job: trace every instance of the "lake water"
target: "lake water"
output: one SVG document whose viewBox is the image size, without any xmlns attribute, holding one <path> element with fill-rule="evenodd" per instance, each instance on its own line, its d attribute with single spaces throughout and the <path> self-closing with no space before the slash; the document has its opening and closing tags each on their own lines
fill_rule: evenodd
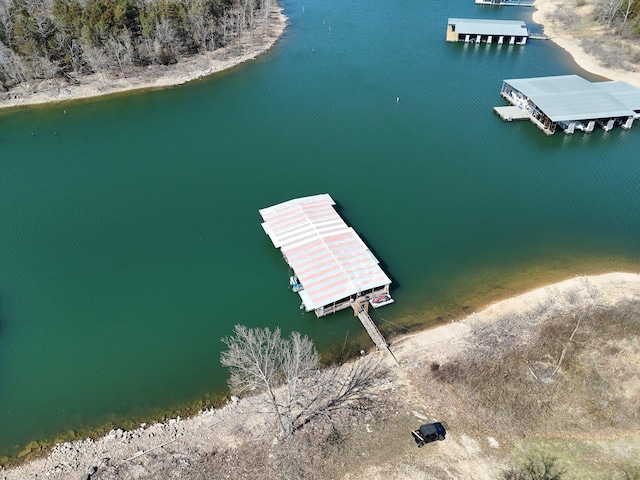
<svg viewBox="0 0 640 480">
<path fill-rule="evenodd" d="M 18 453 L 28 442 L 158 412 L 225 389 L 226 373 L 219 364 L 220 338 L 231 333 L 235 323 L 303 331 L 325 351 L 361 337 L 363 328 L 347 312 L 320 319 L 299 310 L 299 297 L 288 290 L 288 267 L 261 228 L 258 209 L 293 198 L 327 192 L 339 203 L 341 215 L 365 238 L 393 279 L 395 303 L 374 316 L 387 333 L 446 320 L 486 302 L 540 281 L 592 271 L 635 267 L 640 257 L 640 129 L 547 137 L 529 122 L 502 123 L 491 107 L 506 104 L 499 95 L 502 79 L 574 73 L 597 79 L 579 69 L 565 52 L 546 41 L 531 41 L 526 47 L 445 43 L 447 17 L 474 17 L 530 20 L 531 8 L 480 8 L 471 1 L 284 0 L 289 26 L 276 47 L 258 60 L 212 78 L 172 89 L 0 113 L 0 456 Z"/>
</svg>

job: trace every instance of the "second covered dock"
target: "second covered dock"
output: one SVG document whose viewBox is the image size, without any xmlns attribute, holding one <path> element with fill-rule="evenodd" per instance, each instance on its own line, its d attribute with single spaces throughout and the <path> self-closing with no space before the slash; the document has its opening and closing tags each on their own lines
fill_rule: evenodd
<svg viewBox="0 0 640 480">
<path fill-rule="evenodd" d="M 577 75 L 562 75 L 560 76 L 514 79 L 504 80 L 501 91 L 501 96 L 518 108 L 537 126 L 547 135 L 553 135 L 558 127 L 569 135 L 578 130 L 590 133 L 597 125 L 609 132 L 616 124 L 625 129 L 630 129 L 634 121 L 640 117 L 640 89 L 621 81 L 591 82 Z"/>
<path fill-rule="evenodd" d="M 453 42 L 480 43 L 491 43 L 516 45 L 525 45 L 529 36 L 529 32 L 526 25 L 523 21 L 515 20 L 495 20 L 477 19 L 449 18 L 446 37 L 446 41 Z"/>
</svg>

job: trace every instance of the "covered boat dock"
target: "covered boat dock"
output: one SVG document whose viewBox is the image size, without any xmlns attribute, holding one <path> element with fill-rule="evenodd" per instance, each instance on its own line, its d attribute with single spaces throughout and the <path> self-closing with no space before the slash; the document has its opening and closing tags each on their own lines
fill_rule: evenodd
<svg viewBox="0 0 640 480">
<path fill-rule="evenodd" d="M 262 226 L 276 248 L 280 248 L 285 260 L 294 272 L 289 281 L 293 291 L 298 293 L 302 301 L 301 307 L 308 312 L 314 311 L 318 318 L 340 310 L 352 308 L 378 349 L 387 351 L 393 360 L 397 363 L 388 343 L 368 313 L 368 307 L 377 308 L 394 302 L 389 290 L 391 281 L 381 268 L 378 261 L 353 228 L 347 225 L 334 208 L 335 202 L 328 193 L 290 200 L 258 211 L 264 220 Z"/>
<path fill-rule="evenodd" d="M 578 130 L 590 133 L 597 125 L 609 132 L 616 124 L 625 129 L 630 129 L 635 119 L 640 118 L 640 89 L 620 81 L 591 82 L 577 75 L 557 76 L 504 80 L 501 91 L 501 96 L 524 112 L 532 122 L 547 135 L 553 135 L 559 126 L 566 134 L 571 134 Z"/>
<path fill-rule="evenodd" d="M 334 208 L 335 202 L 328 193 L 290 200 L 258 211 L 264 220 L 262 226 L 276 248 L 280 248 L 286 261 L 293 271 L 292 284 L 302 300 L 302 306 L 307 312 L 314 311 L 318 318 L 343 309 L 354 308 L 356 315 L 363 308 L 382 306 L 393 302 L 389 290 L 391 281 L 381 268 L 378 261 L 353 228 L 347 225 Z"/>
<path fill-rule="evenodd" d="M 453 42 L 478 43 L 485 43 L 489 44 L 494 43 L 501 44 L 505 43 L 511 45 L 525 45 L 529 36 L 529 32 L 526 25 L 523 21 L 515 20 L 497 20 L 475 19 L 449 18 L 446 37 L 446 41 Z"/>
</svg>

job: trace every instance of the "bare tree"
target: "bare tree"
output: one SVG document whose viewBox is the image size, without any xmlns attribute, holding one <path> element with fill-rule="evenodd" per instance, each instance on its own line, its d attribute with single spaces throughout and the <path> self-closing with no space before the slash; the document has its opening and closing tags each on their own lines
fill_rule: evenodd
<svg viewBox="0 0 640 480">
<path fill-rule="evenodd" d="M 263 26 L 262 24 L 263 31 L 267 28 L 268 22 L 268 18 L 272 8 L 272 0 L 260 0 L 260 10 L 262 11 L 263 17 Z"/>
<path fill-rule="evenodd" d="M 232 393 L 239 394 L 250 392 L 263 394 L 253 396 L 251 400 L 258 411 L 272 415 L 275 419 L 281 434 L 287 436 L 319 416 L 333 423 L 339 412 L 368 405 L 374 397 L 374 387 L 384 372 L 379 361 L 372 360 L 368 357 L 357 362 L 320 369 L 318 354 L 311 340 L 294 331 L 288 339 L 282 339 L 279 328 L 273 331 L 236 325 L 233 336 L 221 339 L 229 348 L 221 353 L 221 364 L 231 370 L 229 385 Z"/>
<path fill-rule="evenodd" d="M 244 21 L 249 31 L 250 37 L 252 40 L 253 36 L 255 15 L 255 0 L 242 0 L 242 8 L 244 12 Z"/>
<path fill-rule="evenodd" d="M 18 55 L 8 48 L 0 41 L 0 84 L 11 87 L 17 84 L 24 88 L 27 93 L 31 93 L 33 90 L 29 75 L 23 62 Z"/>
<path fill-rule="evenodd" d="M 199 52 L 215 49 L 214 44 L 209 49 L 209 32 L 211 21 L 203 14 L 201 5 L 196 3 L 190 9 L 188 14 L 190 30 Z"/>
<path fill-rule="evenodd" d="M 233 17 L 229 11 L 225 11 L 221 21 L 220 25 L 222 29 L 222 43 L 225 50 L 225 57 L 227 52 L 226 48 L 228 43 L 228 36 L 233 37 Z"/>
<path fill-rule="evenodd" d="M 597 20 L 603 23 L 607 24 L 607 29 L 610 29 L 612 23 L 616 15 L 620 9 L 622 5 L 622 0 L 596 0 L 595 4 Z"/>
<path fill-rule="evenodd" d="M 117 64 L 118 68 L 122 75 L 126 77 L 133 69 L 134 46 L 131 41 L 130 32 L 126 31 L 119 37 L 111 37 L 105 45 L 105 50 L 112 63 Z"/>
<path fill-rule="evenodd" d="M 558 466 L 556 458 L 543 455 L 538 458 L 529 458 L 525 466 L 521 468 L 513 468 L 503 473 L 502 480 L 561 480 L 565 474 L 566 470 Z"/>
<path fill-rule="evenodd" d="M 167 19 L 163 18 L 156 27 L 155 33 L 154 46 L 156 59 L 160 64 L 167 65 L 174 62 L 179 48 L 176 29 L 172 25 Z"/>
<path fill-rule="evenodd" d="M 83 52 L 83 56 L 84 58 L 95 73 L 100 73 L 104 81 L 104 71 L 108 68 L 109 64 L 109 60 L 106 54 L 103 49 L 91 46 L 86 44 L 82 46 Z"/>
<path fill-rule="evenodd" d="M 0 0 L 0 30 L 3 30 L 5 33 L 5 37 L 4 42 L 6 42 L 6 46 L 13 49 L 11 38 L 11 34 L 15 21 L 14 17 L 16 8 L 15 9 L 12 0 Z"/>
<path fill-rule="evenodd" d="M 620 31 L 620 35 L 622 34 L 625 28 L 629 16 L 632 11 L 632 8 L 634 4 L 634 0 L 623 0 L 621 4 L 621 8 L 623 19 L 622 27 L 621 27 Z"/>
</svg>

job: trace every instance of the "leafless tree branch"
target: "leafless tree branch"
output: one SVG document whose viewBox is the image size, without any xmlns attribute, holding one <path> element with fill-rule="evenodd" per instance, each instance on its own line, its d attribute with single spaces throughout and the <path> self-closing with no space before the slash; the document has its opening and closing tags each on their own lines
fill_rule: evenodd
<svg viewBox="0 0 640 480">
<path fill-rule="evenodd" d="M 287 436 L 320 416 L 332 422 L 337 413 L 345 410 L 364 407 L 374 398 L 375 386 L 384 372 L 379 360 L 367 357 L 356 362 L 320 369 L 319 357 L 312 340 L 294 331 L 288 339 L 281 338 L 280 330 L 252 329 L 238 325 L 234 329 L 235 335 L 221 339 L 229 348 L 221 354 L 221 364 L 230 369 L 229 385 L 232 392 L 238 394 L 253 392 L 262 394 L 251 399 L 256 411 L 269 412 L 275 417 L 281 434 Z"/>
</svg>

